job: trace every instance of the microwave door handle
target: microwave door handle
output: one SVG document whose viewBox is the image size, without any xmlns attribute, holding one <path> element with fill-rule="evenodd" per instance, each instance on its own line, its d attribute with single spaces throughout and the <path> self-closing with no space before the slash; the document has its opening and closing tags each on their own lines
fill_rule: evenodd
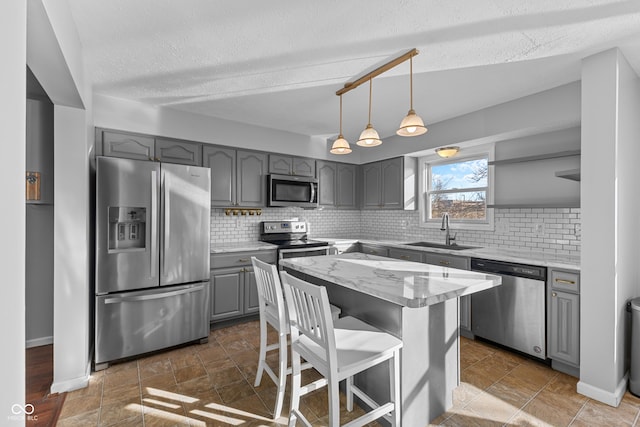
<svg viewBox="0 0 640 427">
<path fill-rule="evenodd" d="M 315 196 L 315 191 L 316 193 L 315 187 L 313 182 L 310 183 L 311 193 L 309 202 L 312 203 L 314 202 Z"/>
</svg>

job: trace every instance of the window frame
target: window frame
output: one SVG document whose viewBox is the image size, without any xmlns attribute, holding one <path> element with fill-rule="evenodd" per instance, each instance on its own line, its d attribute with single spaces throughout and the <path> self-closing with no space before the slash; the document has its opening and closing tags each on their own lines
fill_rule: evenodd
<svg viewBox="0 0 640 427">
<path fill-rule="evenodd" d="M 428 213 L 428 192 L 430 177 L 430 167 L 436 165 L 456 163 L 487 157 L 490 164 L 494 159 L 495 149 L 495 143 L 466 147 L 459 152 L 464 154 L 451 158 L 442 158 L 435 154 L 426 155 L 419 158 L 419 183 L 418 187 L 419 197 L 419 205 L 418 209 L 420 215 L 419 226 L 424 228 L 437 229 L 441 228 L 441 218 L 427 219 Z M 485 220 L 458 220 L 450 217 L 449 222 L 453 228 L 467 230 L 475 230 L 492 231 L 495 229 L 494 218 L 494 209 L 489 207 L 494 203 L 495 182 L 494 177 L 494 167 L 489 164 L 487 174 L 486 215 Z M 466 189 L 462 189 L 454 192 L 464 192 Z"/>
</svg>

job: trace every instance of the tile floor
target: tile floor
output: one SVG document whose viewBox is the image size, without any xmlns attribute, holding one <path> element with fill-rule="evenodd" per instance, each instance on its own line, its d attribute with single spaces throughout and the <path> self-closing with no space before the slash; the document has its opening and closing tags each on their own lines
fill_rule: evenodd
<svg viewBox="0 0 640 427">
<path fill-rule="evenodd" d="M 275 386 L 266 374 L 259 387 L 252 387 L 257 367 L 259 327 L 256 320 L 228 327 L 212 330 L 208 343 L 188 346 L 127 362 L 119 363 L 93 375 L 88 388 L 68 393 L 58 421 L 58 426 L 273 426 L 286 425 L 289 394 L 285 396 L 283 416 L 274 422 L 270 415 L 274 404 Z M 541 364 L 483 343 L 462 338 L 461 343 L 462 384 L 456 389 L 453 408 L 431 423 L 453 426 L 640 426 L 640 399 L 627 393 L 619 408 L 612 408 L 575 393 L 577 378 L 554 371 Z M 320 390 L 302 398 L 301 409 L 314 426 L 327 426 L 327 391 Z M 352 413 L 343 411 L 341 418 L 342 423 L 361 414 L 362 410 L 358 408 Z M 278 356 L 274 353 L 271 361 L 275 367 Z M 307 370 L 305 376 L 318 375 L 312 370 Z M 273 333 L 269 341 L 276 341 Z"/>
</svg>

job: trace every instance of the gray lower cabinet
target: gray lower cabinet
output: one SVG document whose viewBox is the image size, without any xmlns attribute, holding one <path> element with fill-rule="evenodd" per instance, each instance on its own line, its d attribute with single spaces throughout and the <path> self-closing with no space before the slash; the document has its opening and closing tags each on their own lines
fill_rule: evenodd
<svg viewBox="0 0 640 427">
<path fill-rule="evenodd" d="M 328 161 L 317 161 L 317 174 L 319 191 L 318 200 L 319 205 L 326 207 L 332 207 L 350 209 L 357 209 L 356 191 L 357 177 L 357 167 L 354 165 Z"/>
<path fill-rule="evenodd" d="M 548 332 L 548 356 L 552 361 L 552 366 L 556 369 L 565 371 L 564 365 L 578 369 L 580 361 L 579 349 L 580 321 L 580 277 L 577 271 L 554 269 L 549 269 L 548 280 Z M 570 370 L 566 373 L 576 374 L 575 370 Z"/>
<path fill-rule="evenodd" d="M 265 262 L 276 263 L 276 250 L 263 250 L 261 251 L 247 251 L 211 254 L 211 258 L 210 301 L 211 322 L 226 320 L 250 315 L 258 312 L 258 296 L 254 273 L 251 262 L 251 257 L 254 256 Z"/>
<path fill-rule="evenodd" d="M 416 251 L 394 248 L 388 248 L 388 257 L 398 259 L 409 261 L 418 262 L 424 262 L 424 253 L 420 251 Z"/>
<path fill-rule="evenodd" d="M 267 157 L 266 153 L 230 149 L 226 147 L 209 145 L 203 147 L 203 166 L 211 168 L 211 207 L 229 207 L 233 206 L 252 207 L 266 207 L 266 189 Z"/>
</svg>

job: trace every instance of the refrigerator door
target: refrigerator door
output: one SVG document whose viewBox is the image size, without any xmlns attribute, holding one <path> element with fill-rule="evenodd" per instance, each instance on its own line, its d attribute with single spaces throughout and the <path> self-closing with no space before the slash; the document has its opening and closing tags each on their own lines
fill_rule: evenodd
<svg viewBox="0 0 640 427">
<path fill-rule="evenodd" d="M 167 285 L 194 282 L 209 279 L 210 271 L 210 169 L 206 168 L 162 163 L 162 201 L 161 205 L 162 219 L 160 237 L 160 285 Z"/>
<path fill-rule="evenodd" d="M 96 369 L 102 369 L 98 365 L 119 359 L 149 352 L 207 337 L 209 332 L 208 315 L 208 303 L 209 281 L 195 284 L 97 296 L 96 301 L 95 360 Z"/>
<path fill-rule="evenodd" d="M 159 202 L 160 164 L 144 161 L 105 157 L 97 157 L 96 165 L 96 293 L 100 294 L 153 287 L 159 284 L 158 264 L 159 256 Z"/>
</svg>

